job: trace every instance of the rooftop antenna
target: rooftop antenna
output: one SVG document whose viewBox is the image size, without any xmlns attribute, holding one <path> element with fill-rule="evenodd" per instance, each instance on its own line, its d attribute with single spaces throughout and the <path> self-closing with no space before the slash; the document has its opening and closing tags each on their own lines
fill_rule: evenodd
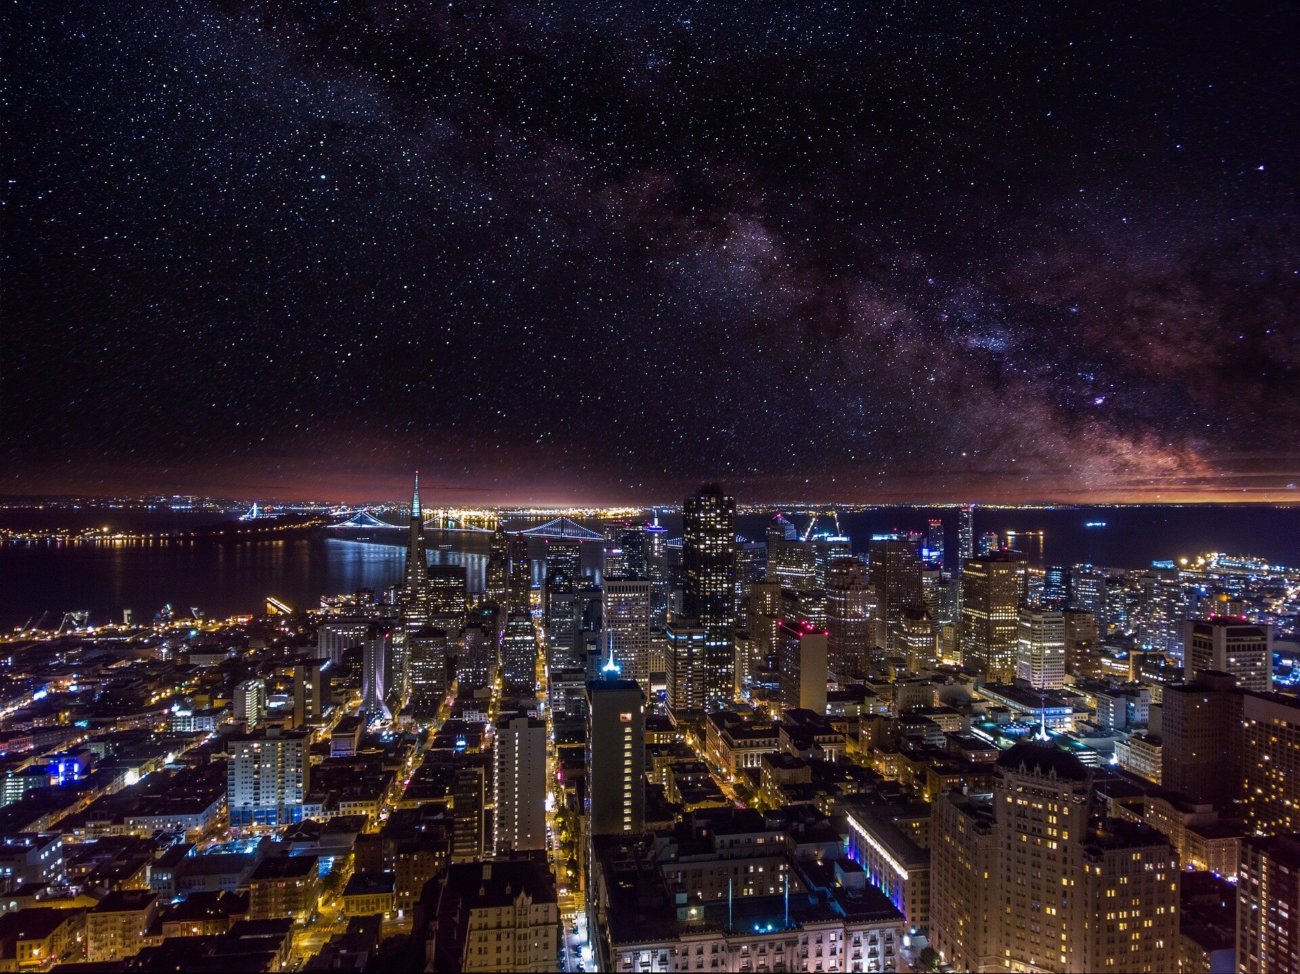
<svg viewBox="0 0 1300 974">
<path fill-rule="evenodd" d="M 620 672 L 620 668 L 615 661 L 614 656 L 614 632 L 610 629 L 607 636 L 608 654 L 607 661 L 601 671 L 609 679 L 617 678 Z"/>
</svg>

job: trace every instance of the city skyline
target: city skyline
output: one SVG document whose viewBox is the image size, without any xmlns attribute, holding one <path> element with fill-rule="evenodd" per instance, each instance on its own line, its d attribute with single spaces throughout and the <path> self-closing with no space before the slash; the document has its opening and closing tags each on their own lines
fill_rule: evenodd
<svg viewBox="0 0 1300 974">
<path fill-rule="evenodd" d="M 1035 24 L 955 5 L 860 10 L 753 4 L 738 12 L 522 7 L 412 11 L 372 3 L 341 12 L 282 4 L 126 11 L 26 9 L 12 16 L 4 298 L 5 493 L 202 492 L 353 499 L 401 492 L 409 470 L 419 465 L 455 499 L 645 503 L 717 478 L 738 496 L 934 501 L 1295 499 L 1300 473 L 1294 215 L 1295 76 L 1286 42 L 1293 13 L 1270 3 L 1228 17 L 1216 8 L 1045 11 Z"/>
</svg>

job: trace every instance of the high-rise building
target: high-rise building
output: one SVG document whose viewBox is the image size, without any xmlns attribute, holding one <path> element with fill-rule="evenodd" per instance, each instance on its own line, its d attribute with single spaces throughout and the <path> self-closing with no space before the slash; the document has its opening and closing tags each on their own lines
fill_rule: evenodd
<svg viewBox="0 0 1300 974">
<path fill-rule="evenodd" d="M 669 623 L 665 631 L 666 645 L 666 678 L 668 707 L 676 715 L 704 711 L 707 703 L 705 680 L 708 672 L 710 649 L 706 630 L 687 619 L 679 619 Z"/>
<path fill-rule="evenodd" d="M 428 619 L 430 624 L 451 633 L 459 632 L 465 621 L 467 610 L 467 571 L 464 565 L 436 564 L 427 568 L 427 587 Z"/>
<path fill-rule="evenodd" d="M 1023 569 L 1022 556 L 1015 552 L 996 552 L 985 557 L 969 559 L 963 570 L 961 648 L 965 665 L 984 673 L 986 680 L 993 683 L 1009 683 L 1015 675 L 1021 577 Z"/>
<path fill-rule="evenodd" d="M 877 611 L 876 644 L 892 653 L 898 652 L 898 635 L 904 608 L 923 606 L 922 567 L 917 544 L 910 538 L 890 534 L 873 536 L 870 543 L 871 578 Z"/>
<path fill-rule="evenodd" d="M 1001 547 L 999 535 L 995 532 L 983 532 L 978 539 L 978 553 L 980 557 L 985 557 L 1001 549 Z"/>
<path fill-rule="evenodd" d="M 1246 691 L 1241 694 L 1240 742 L 1235 749 L 1240 753 L 1241 785 L 1240 798 L 1247 828 L 1253 832 L 1271 834 L 1300 832 L 1300 701 L 1290 695 Z M 1219 774 L 1229 773 L 1226 766 L 1220 769 Z"/>
<path fill-rule="evenodd" d="M 449 651 L 448 634 L 444 629 L 427 626 L 407 636 L 407 653 L 409 704 L 410 713 L 416 720 L 426 720 L 435 717 L 449 689 L 448 659 Z"/>
<path fill-rule="evenodd" d="M 958 508 L 958 571 L 963 570 L 965 562 L 975 556 L 974 541 L 974 505 L 967 504 Z"/>
<path fill-rule="evenodd" d="M 1064 615 L 1058 611 L 1024 607 L 1019 612 L 1017 647 L 1016 677 L 1038 690 L 1058 689 L 1064 686 L 1066 670 L 1066 647 Z"/>
<path fill-rule="evenodd" d="M 936 518 L 928 519 L 925 548 L 926 556 L 925 561 L 929 564 L 934 565 L 941 570 L 944 568 L 945 544 L 945 534 L 943 520 Z"/>
<path fill-rule="evenodd" d="M 408 542 L 405 569 L 404 584 L 408 594 L 422 591 L 426 581 L 427 561 L 423 536 L 424 520 L 419 490 L 419 474 L 418 469 L 415 473 L 408 534 Z"/>
<path fill-rule="evenodd" d="M 1195 800 L 1223 804 L 1235 798 L 1241 783 L 1240 758 L 1233 744 L 1234 729 L 1240 724 L 1241 700 L 1230 675 L 1203 670 L 1193 683 L 1165 687 L 1162 699 L 1162 761 L 1161 780 L 1164 787 Z"/>
<path fill-rule="evenodd" d="M 525 614 L 531 611 L 532 566 L 528 547 L 529 537 L 521 532 L 509 536 L 507 548 L 508 567 L 506 609 L 507 613 Z"/>
<path fill-rule="evenodd" d="M 683 570 L 684 582 L 683 605 L 684 615 L 696 621 L 706 634 L 706 656 L 701 687 L 706 709 L 717 709 L 734 698 L 734 659 L 733 636 L 736 625 L 735 584 L 735 501 L 715 485 L 707 485 L 683 502 Z"/>
<path fill-rule="evenodd" d="M 867 567 L 860 559 L 851 556 L 832 559 L 827 569 L 826 592 L 826 627 L 828 634 L 828 658 L 831 671 L 840 677 L 866 675 L 874 642 L 872 610 L 875 595 L 870 585 Z"/>
<path fill-rule="evenodd" d="M 305 731 L 287 731 L 275 727 L 233 737 L 228 740 L 227 803 L 231 825 L 275 827 L 301 821 L 304 801 L 309 789 L 310 769 L 308 758 L 309 733 Z"/>
<path fill-rule="evenodd" d="M 817 554 L 813 543 L 797 540 L 768 541 L 765 578 L 779 582 L 783 590 L 804 591 L 817 587 Z"/>
<path fill-rule="evenodd" d="M 1067 608 L 1062 612 L 1066 646 L 1066 672 L 1074 675 L 1089 678 L 1099 678 L 1102 674 L 1100 654 L 1101 646 L 1096 616 L 1089 610 L 1082 608 Z"/>
<path fill-rule="evenodd" d="M 371 628 L 363 645 L 362 692 L 361 714 L 369 722 L 391 719 L 392 713 L 388 706 L 388 675 L 386 671 L 392 651 L 394 635 L 391 629 L 375 624 Z"/>
<path fill-rule="evenodd" d="M 485 574 L 485 583 L 484 596 L 486 600 L 505 608 L 509 593 L 510 560 L 509 555 L 509 535 L 505 532 L 503 524 L 498 522 L 493 532 Z"/>
<path fill-rule="evenodd" d="M 267 706 L 265 681 L 260 679 L 250 679 L 241 682 L 235 687 L 233 695 L 233 715 L 236 722 L 242 723 L 247 730 L 253 730 L 265 720 Z"/>
<path fill-rule="evenodd" d="M 527 615 L 517 615 L 511 614 L 507 621 L 502 641 L 501 656 L 501 674 L 503 683 L 509 693 L 524 693 L 537 690 L 537 644 L 531 617 Z"/>
<path fill-rule="evenodd" d="M 590 682 L 588 686 L 586 775 L 587 779 L 586 799 L 589 834 L 593 836 L 629 833 L 638 835 L 645 829 L 645 696 L 636 681 L 611 679 Z"/>
<path fill-rule="evenodd" d="M 916 673 L 932 669 L 938 664 L 938 640 L 934 620 L 930 613 L 923 608 L 917 607 L 908 607 L 903 610 L 897 641 L 898 652 L 906 659 L 908 672 Z"/>
<path fill-rule="evenodd" d="M 1241 840 L 1237 890 L 1236 971 L 1242 974 L 1294 974 L 1300 970 L 1300 834 L 1291 833 L 1277 836 L 1249 836 Z"/>
<path fill-rule="evenodd" d="M 668 593 L 670 582 L 667 555 L 667 530 L 659 524 L 657 512 L 652 522 L 644 527 L 648 576 L 651 582 L 651 628 L 660 631 L 667 622 Z"/>
<path fill-rule="evenodd" d="M 960 968 L 983 971 L 1152 972 L 1178 969 L 1179 862 L 1167 838 L 1152 828 L 1118 820 L 1101 820 L 1093 801 L 1091 772 L 1075 757 L 1047 743 L 1017 744 L 998 757 L 991 804 L 982 806 L 955 792 L 937 800 L 932 837 L 930 940 L 946 962 Z"/>
<path fill-rule="evenodd" d="M 293 724 L 295 728 L 320 723 L 324 713 L 329 704 L 329 678 L 327 671 L 331 665 L 328 660 L 312 660 L 294 665 L 294 707 Z"/>
<path fill-rule="evenodd" d="M 483 755 L 466 755 L 459 759 L 455 769 L 451 792 L 453 830 L 451 856 L 453 862 L 471 862 L 483 858 L 487 853 L 485 829 L 485 815 L 487 791 L 487 776 Z"/>
<path fill-rule="evenodd" d="M 1200 671 L 1213 670 L 1231 674 L 1242 689 L 1266 692 L 1272 688 L 1272 627 L 1268 624 L 1254 624 L 1238 617 L 1214 616 L 1208 619 L 1186 620 L 1184 626 L 1185 675 L 1192 680 Z"/>
<path fill-rule="evenodd" d="M 603 651 L 611 654 L 624 675 L 648 688 L 650 676 L 650 610 L 651 584 L 648 579 L 606 578 L 602 590 L 602 627 L 600 645 Z"/>
<path fill-rule="evenodd" d="M 485 617 L 481 608 L 473 617 L 478 620 L 466 626 L 461 632 L 459 652 L 456 667 L 458 688 L 462 691 L 475 691 L 490 687 L 495 680 L 497 669 L 497 638 L 499 614 L 494 612 Z"/>
<path fill-rule="evenodd" d="M 520 857 L 489 862 L 453 864 L 438 888 L 437 906 L 429 911 L 428 970 L 480 974 L 505 971 L 533 974 L 555 971 L 561 946 L 559 934 L 562 929 L 554 879 L 543 857 Z"/>
<path fill-rule="evenodd" d="M 542 850 L 546 848 L 545 800 L 546 796 L 546 726 L 544 722 L 527 716 L 505 717 L 496 724 L 494 755 L 495 826 L 494 849 L 497 855 L 516 852 Z"/>
<path fill-rule="evenodd" d="M 809 709 L 822 716 L 826 713 L 828 673 L 827 658 L 827 632 L 805 622 L 783 619 L 778 624 L 777 634 L 780 665 L 780 702 L 783 709 Z"/>
</svg>

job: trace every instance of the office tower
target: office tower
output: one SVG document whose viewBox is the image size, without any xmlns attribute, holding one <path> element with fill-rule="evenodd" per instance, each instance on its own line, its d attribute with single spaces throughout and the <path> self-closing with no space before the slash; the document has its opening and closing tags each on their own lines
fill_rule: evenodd
<svg viewBox="0 0 1300 974">
<path fill-rule="evenodd" d="M 1101 647 L 1096 618 L 1092 612 L 1081 608 L 1068 608 L 1062 611 L 1066 648 L 1066 672 L 1080 677 L 1097 678 L 1102 675 L 1100 656 Z"/>
<path fill-rule="evenodd" d="M 824 590 L 827 584 L 827 578 L 830 564 L 834 559 L 852 556 L 850 538 L 843 536 L 822 535 L 812 541 L 815 557 L 815 587 Z"/>
<path fill-rule="evenodd" d="M 1278 836 L 1249 836 L 1241 840 L 1237 888 L 1236 971 L 1240 974 L 1294 974 L 1300 970 L 1300 835 L 1292 833 Z"/>
<path fill-rule="evenodd" d="M 1294 696 L 1246 691 L 1241 694 L 1240 744 L 1241 798 L 1244 819 L 1249 830 L 1268 834 L 1300 832 L 1300 701 Z M 1220 775 L 1229 773 L 1225 767 L 1219 770 Z"/>
<path fill-rule="evenodd" d="M 669 578 L 666 546 L 667 542 L 667 530 L 659 524 L 656 512 L 653 522 L 645 526 L 646 544 L 647 573 L 651 583 L 651 629 L 661 630 L 667 621 Z"/>
<path fill-rule="evenodd" d="M 1177 970 L 1179 862 L 1165 836 L 1146 826 L 1093 817 L 1103 809 L 1093 806 L 1091 772 L 1076 758 L 1048 744 L 1021 743 L 998 756 L 991 804 L 984 805 L 954 791 L 937 799 L 932 827 L 931 904 L 931 940 L 946 962 L 960 969 L 1079 972 L 1152 972 Z"/>
<path fill-rule="evenodd" d="M 958 513 L 958 570 L 963 571 L 965 562 L 975 556 L 974 541 L 974 523 L 973 519 L 974 505 L 967 505 L 959 506 Z"/>
<path fill-rule="evenodd" d="M 545 627 L 548 644 L 548 663 L 557 667 L 577 665 L 582 606 L 578 594 L 581 583 L 580 556 L 580 542 L 570 539 L 546 539 L 545 554 Z"/>
<path fill-rule="evenodd" d="M 916 673 L 932 669 L 938 664 L 938 642 L 936 629 L 933 618 L 925 609 L 918 607 L 908 607 L 903 610 L 897 642 L 899 651 L 904 658 L 909 672 Z"/>
<path fill-rule="evenodd" d="M 462 629 L 456 667 L 458 690 L 471 692 L 490 687 L 495 679 L 497 667 L 497 626 L 495 621 L 473 622 Z M 497 618 L 494 612 L 492 619 Z"/>
<path fill-rule="evenodd" d="M 1064 614 L 1058 611 L 1025 607 L 1020 609 L 1018 622 L 1016 676 L 1037 690 L 1058 689 L 1064 686 L 1066 669 L 1066 647 Z"/>
<path fill-rule="evenodd" d="M 407 653 L 409 704 L 409 712 L 416 720 L 427 720 L 436 716 L 443 700 L 449 691 L 448 663 L 449 647 L 448 633 L 443 629 L 429 626 L 407 636 Z"/>
<path fill-rule="evenodd" d="M 1117 576 L 1108 576 L 1105 580 L 1105 601 L 1103 637 L 1129 631 L 1128 608 L 1128 593 L 1123 579 Z"/>
<path fill-rule="evenodd" d="M 666 665 L 667 701 L 669 709 L 675 714 L 703 711 L 707 705 L 706 682 L 710 647 L 706 630 L 689 620 L 676 620 L 669 623 L 665 631 L 666 643 Z"/>
<path fill-rule="evenodd" d="M 940 518 L 928 519 L 925 545 L 926 563 L 933 565 L 942 571 L 944 567 L 945 543 L 944 523 Z"/>
<path fill-rule="evenodd" d="M 345 652 L 349 649 L 362 645 L 369 632 L 372 623 L 366 618 L 349 618 L 347 619 L 328 619 L 322 622 L 317 634 L 317 647 L 316 651 L 318 658 L 330 660 L 334 664 L 340 663 Z"/>
<path fill-rule="evenodd" d="M 978 552 L 980 557 L 984 557 L 1001 549 L 999 535 L 995 532 L 985 532 L 980 535 L 978 542 Z"/>
<path fill-rule="evenodd" d="M 600 645 L 603 651 L 612 654 L 623 675 L 638 682 L 644 687 L 649 688 L 650 620 L 650 583 L 648 579 L 605 579 L 602 592 L 601 631 Z"/>
<path fill-rule="evenodd" d="M 391 719 L 392 715 L 387 703 L 387 676 L 386 671 L 391 653 L 394 635 L 391 629 L 374 624 L 371 628 L 363 646 L 362 695 L 361 715 L 369 722 Z"/>
<path fill-rule="evenodd" d="M 227 796 L 230 824 L 237 827 L 252 825 L 274 827 L 301 821 L 304 801 L 309 789 L 310 771 L 308 756 L 309 732 L 268 728 L 261 731 L 234 736 L 228 740 Z"/>
<path fill-rule="evenodd" d="M 1232 737 L 1241 720 L 1241 698 L 1230 675 L 1203 670 L 1194 683 L 1164 687 L 1162 702 L 1162 758 L 1161 781 L 1165 788 L 1183 794 L 1196 801 L 1206 801 L 1221 805 L 1235 798 L 1241 785 L 1241 763 Z"/>
<path fill-rule="evenodd" d="M 824 716 L 826 712 L 828 674 L 827 659 L 827 632 L 805 622 L 783 619 L 778 624 L 777 634 L 780 665 L 780 699 L 782 709 L 808 709 Z"/>
<path fill-rule="evenodd" d="M 427 568 L 427 599 L 429 624 L 452 633 L 459 632 L 465 621 L 467 609 L 467 571 L 464 565 L 438 564 Z"/>
<path fill-rule="evenodd" d="M 782 595 L 779 584 L 774 581 L 753 583 L 747 605 L 745 626 L 750 642 L 748 655 L 749 671 L 741 675 L 742 680 L 748 680 L 751 684 L 760 672 L 773 670 L 777 667 L 776 652 L 776 625 L 782 614 Z"/>
<path fill-rule="evenodd" d="M 494 850 L 497 855 L 516 852 L 544 850 L 546 846 L 545 800 L 546 796 L 546 726 L 543 721 L 524 716 L 502 718 L 496 725 L 494 753 L 495 829 Z"/>
<path fill-rule="evenodd" d="M 1106 573 L 1102 570 L 1087 566 L 1075 566 L 1068 573 L 1068 600 L 1070 607 L 1092 613 L 1097 622 L 1100 634 L 1105 632 L 1106 584 Z"/>
<path fill-rule="evenodd" d="M 1023 568 L 1020 554 L 1013 552 L 996 552 L 985 557 L 971 559 L 964 564 L 961 645 L 964 664 L 968 667 L 982 672 L 989 683 L 1009 683 L 1015 674 L 1019 595 Z"/>
<path fill-rule="evenodd" d="M 872 538 L 870 544 L 871 577 L 877 614 L 876 627 L 876 644 L 892 653 L 898 652 L 898 634 L 903 611 L 906 607 L 919 607 L 923 606 L 922 573 L 918 547 L 912 540 L 895 535 L 877 535 Z"/>
<path fill-rule="evenodd" d="M 645 697 L 639 685 L 631 680 L 613 679 L 589 682 L 587 689 L 588 711 L 586 769 L 587 780 L 586 803 L 589 835 L 595 836 L 628 833 L 638 835 L 645 829 Z"/>
<path fill-rule="evenodd" d="M 1041 597 L 1041 602 L 1046 607 L 1056 609 L 1064 608 L 1069 600 L 1069 572 L 1064 566 L 1052 565 L 1044 569 L 1043 586 Z"/>
<path fill-rule="evenodd" d="M 1272 688 L 1272 627 L 1268 624 L 1252 624 L 1238 617 L 1215 616 L 1208 619 L 1185 620 L 1184 627 L 1185 676 L 1191 680 L 1201 671 L 1212 670 L 1231 674 L 1242 689 L 1266 692 Z"/>
<path fill-rule="evenodd" d="M 504 607 L 508 599 L 510 567 L 509 548 L 509 538 L 502 524 L 498 522 L 491 538 L 488 561 L 485 571 L 485 585 L 484 594 L 485 600 Z"/>
<path fill-rule="evenodd" d="M 798 591 L 811 589 L 817 586 L 817 564 L 816 551 L 812 543 L 796 540 L 782 540 L 776 543 L 770 542 L 767 547 L 765 577 L 779 582 L 784 590 Z"/>
<path fill-rule="evenodd" d="M 529 537 L 519 532 L 509 536 L 507 551 L 508 555 L 508 567 L 506 612 L 523 614 L 531 611 L 532 566 L 528 547 Z"/>
<path fill-rule="evenodd" d="M 294 666 L 294 707 L 293 724 L 295 728 L 310 724 L 319 724 L 329 702 L 329 677 L 326 672 L 330 665 L 329 660 L 314 660 L 307 662 L 299 663 Z"/>
<path fill-rule="evenodd" d="M 487 789 L 487 776 L 483 755 L 465 755 L 458 758 L 451 787 L 451 805 L 453 830 L 451 856 L 453 863 L 476 861 L 486 855 L 485 816 Z"/>
<path fill-rule="evenodd" d="M 408 594 L 418 592 L 423 589 L 426 579 L 427 562 L 423 535 L 424 521 L 419 490 L 419 474 L 417 470 L 415 474 L 408 533 L 408 541 L 404 579 L 404 584 Z"/>
<path fill-rule="evenodd" d="M 501 660 L 501 676 L 508 693 L 518 693 L 535 692 L 537 685 L 537 644 L 531 616 L 511 614 L 507 621 L 502 641 Z"/>
<path fill-rule="evenodd" d="M 831 671 L 840 676 L 862 676 L 867 673 L 874 641 L 872 612 L 873 594 L 866 565 L 859 558 L 839 557 L 832 560 L 827 568 L 826 591 L 826 627 L 828 635 L 828 658 Z"/>
<path fill-rule="evenodd" d="M 244 724 L 246 730 L 252 730 L 262 723 L 266 715 L 266 686 L 264 681 L 259 679 L 250 679 L 240 683 L 235 687 L 233 697 L 233 715 L 235 721 Z"/>
<path fill-rule="evenodd" d="M 735 588 L 735 500 L 723 494 L 718 485 L 706 485 L 696 494 L 686 499 L 683 506 L 683 613 L 705 630 L 707 648 L 702 689 L 706 709 L 716 709 L 731 701 L 734 688 L 734 660 L 732 638 L 736 625 Z"/>
<path fill-rule="evenodd" d="M 545 543 L 544 563 L 548 590 L 567 592 L 576 591 L 581 582 L 581 542 L 570 538 L 546 538 Z"/>
<path fill-rule="evenodd" d="M 1141 648 L 1171 655 L 1182 660 L 1182 624 L 1188 615 L 1181 582 L 1175 570 L 1152 569 L 1138 575 L 1133 579 L 1132 598 L 1127 615 L 1127 625 Z"/>
</svg>

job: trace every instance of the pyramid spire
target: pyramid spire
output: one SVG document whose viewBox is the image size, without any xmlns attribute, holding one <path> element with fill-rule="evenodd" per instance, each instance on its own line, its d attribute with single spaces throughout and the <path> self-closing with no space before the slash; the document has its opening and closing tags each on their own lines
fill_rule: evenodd
<svg viewBox="0 0 1300 974">
<path fill-rule="evenodd" d="M 427 565 L 425 553 L 423 533 L 423 517 L 419 491 L 419 474 L 417 469 L 415 474 L 408 542 L 408 547 L 405 574 L 405 583 L 408 590 L 421 590 L 427 581 Z"/>
<path fill-rule="evenodd" d="M 419 472 L 417 468 L 414 475 L 414 485 L 412 503 L 411 507 L 413 519 L 418 518 L 422 518 L 422 510 L 419 489 Z"/>
</svg>

